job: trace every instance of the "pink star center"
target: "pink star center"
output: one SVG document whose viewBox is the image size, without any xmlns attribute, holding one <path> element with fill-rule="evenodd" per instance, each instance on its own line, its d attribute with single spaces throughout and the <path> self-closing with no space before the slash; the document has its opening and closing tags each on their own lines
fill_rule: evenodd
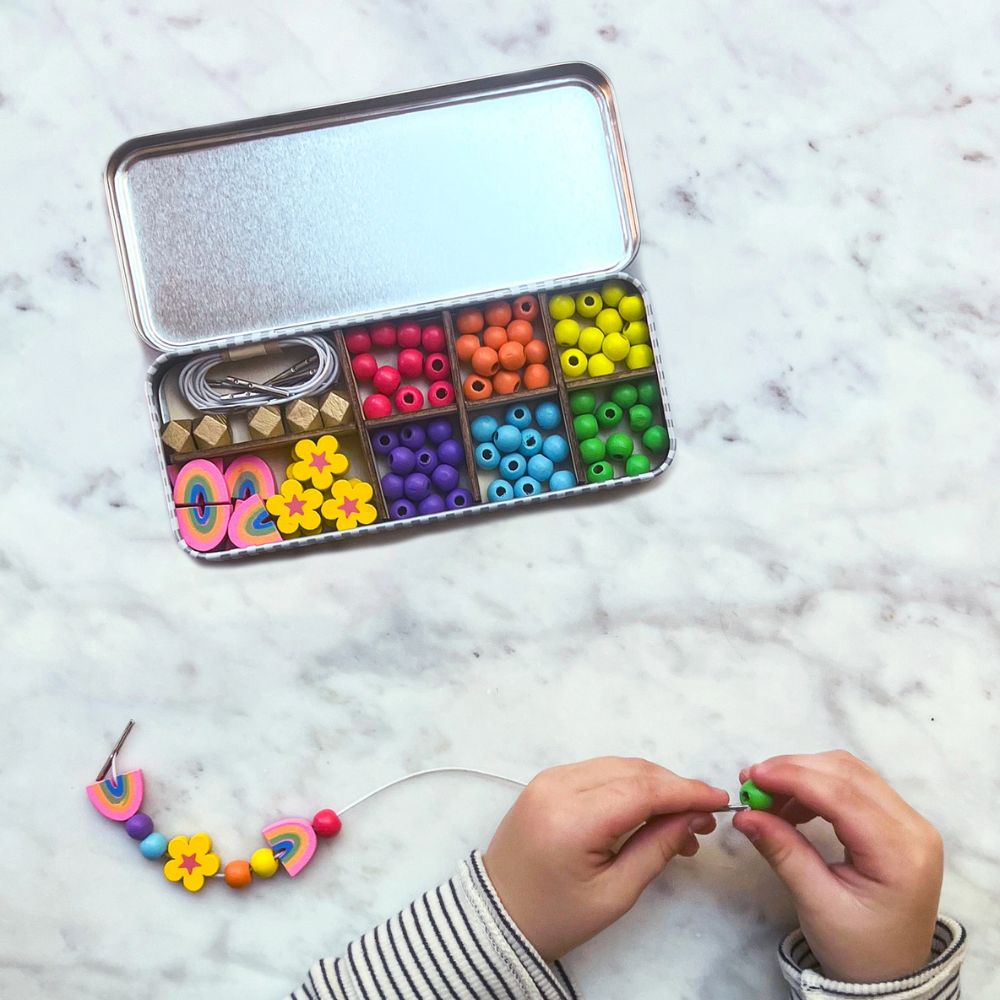
<svg viewBox="0 0 1000 1000">
<path fill-rule="evenodd" d="M 356 515 L 358 512 L 358 502 L 351 498 L 345 498 L 340 505 L 341 512 L 345 515 Z"/>
<path fill-rule="evenodd" d="M 191 855 L 182 855 L 182 858 L 179 864 L 180 867 L 185 869 L 189 874 L 198 869 L 200 866 L 197 860 L 197 856 L 193 854 Z"/>
<path fill-rule="evenodd" d="M 321 472 L 325 470 L 329 464 L 324 453 L 314 453 L 309 464 L 318 471 Z"/>
<path fill-rule="evenodd" d="M 303 514 L 305 508 L 304 501 L 298 497 L 294 497 L 287 501 L 286 505 L 288 514 L 291 515 L 299 516 Z"/>
</svg>

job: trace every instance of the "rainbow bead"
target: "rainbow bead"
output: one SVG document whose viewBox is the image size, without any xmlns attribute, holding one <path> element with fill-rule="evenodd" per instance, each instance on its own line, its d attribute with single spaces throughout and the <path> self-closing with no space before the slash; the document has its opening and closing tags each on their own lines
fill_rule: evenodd
<svg viewBox="0 0 1000 1000">
<path fill-rule="evenodd" d="M 294 877 L 300 873 L 310 861 L 315 851 L 317 843 L 316 833 L 309 821 L 298 817 L 289 817 L 272 822 L 263 828 L 262 835 L 270 847 L 273 856 L 277 858 L 290 877 Z M 251 857 L 251 866 L 253 869 L 253 857 Z"/>
</svg>

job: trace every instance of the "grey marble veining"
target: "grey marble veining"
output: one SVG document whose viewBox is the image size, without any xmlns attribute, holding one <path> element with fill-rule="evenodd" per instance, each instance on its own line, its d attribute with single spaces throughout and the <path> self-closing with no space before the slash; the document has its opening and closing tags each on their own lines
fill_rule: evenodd
<svg viewBox="0 0 1000 1000">
<path fill-rule="evenodd" d="M 1000 27 L 992 4 L 903 3 L 508 3 L 467 10 L 451 3 L 252 4 L 156 2 L 132 6 L 57 2 L 2 6 L 0 311 L 3 333 L 0 438 L 0 635 L 4 878 L 0 909 L 0 994 L 73 998 L 280 996 L 310 965 L 450 871 L 456 858 L 486 841 L 511 798 L 508 788 L 448 775 L 403 787 L 359 809 L 301 878 L 191 896 L 165 882 L 120 833 L 91 811 L 81 791 L 128 717 L 139 720 L 122 763 L 146 770 L 148 808 L 167 832 L 209 831 L 225 857 L 251 850 L 266 820 L 344 802 L 404 770 L 465 763 L 526 777 L 547 764 L 603 752 L 639 753 L 735 789 L 738 767 L 770 753 L 847 746 L 877 765 L 944 830 L 949 855 L 944 907 L 971 927 L 966 994 L 985 998 L 1000 990 L 1000 845 L 996 831 L 1000 434 L 997 429 L 1000 94 L 995 55 Z M 180 554 L 168 531 L 143 400 L 144 354 L 129 327 L 103 204 L 100 174 L 109 151 L 131 136 L 580 58 L 609 73 L 620 100 L 644 235 L 639 267 L 653 294 L 680 441 L 674 470 L 649 488 L 283 559 L 206 568 Z M 768 870 L 725 822 L 695 861 L 679 861 L 623 922 L 570 960 L 588 996 L 744 998 L 780 995 L 772 948 L 792 919 L 789 904 Z"/>
</svg>

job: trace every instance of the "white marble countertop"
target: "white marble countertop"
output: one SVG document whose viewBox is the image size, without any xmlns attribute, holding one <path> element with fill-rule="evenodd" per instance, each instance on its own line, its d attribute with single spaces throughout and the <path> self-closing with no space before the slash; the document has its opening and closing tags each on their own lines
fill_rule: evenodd
<svg viewBox="0 0 1000 1000">
<path fill-rule="evenodd" d="M 245 4 L 168 1 L 126 4 L 3 4 L 0 313 L 3 317 L 0 587 L 5 876 L 0 909 L 0 994 L 25 998 L 276 998 L 311 964 L 449 872 L 459 856 L 486 841 L 512 794 L 482 781 L 446 776 L 402 788 L 352 815 L 343 835 L 296 883 L 190 895 L 170 886 L 88 807 L 82 790 L 129 716 L 140 721 L 122 763 L 145 768 L 149 808 L 168 831 L 208 830 L 229 857 L 255 843 L 263 821 L 342 802 L 405 770 L 462 763 L 527 776 L 545 765 L 605 752 L 642 754 L 735 789 L 738 767 L 770 753 L 847 746 L 879 767 L 944 830 L 949 858 L 943 907 L 971 927 L 966 993 L 983 998 L 1000 992 L 998 693 L 1000 258 L 999 23 L 992 3 L 648 3 L 510 2 L 459 15 L 456 3 Z M 171 541 L 143 399 L 145 355 L 129 326 L 106 216 L 100 174 L 110 150 L 133 135 L 344 100 L 577 58 L 601 65 L 617 86 L 644 234 L 639 263 L 657 311 L 680 446 L 674 469 L 649 488 L 295 557 L 210 568 L 186 558 Z M 772 948 L 792 919 L 787 900 L 764 864 L 726 824 L 695 861 L 676 863 L 629 917 L 569 961 L 588 997 L 746 998 L 780 995 Z"/>
</svg>

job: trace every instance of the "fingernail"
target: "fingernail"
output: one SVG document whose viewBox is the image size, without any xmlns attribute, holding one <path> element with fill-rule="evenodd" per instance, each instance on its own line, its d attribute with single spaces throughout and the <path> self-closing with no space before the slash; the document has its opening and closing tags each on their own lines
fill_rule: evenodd
<svg viewBox="0 0 1000 1000">
<path fill-rule="evenodd" d="M 694 834 L 706 834 L 712 830 L 713 822 L 711 818 L 706 816 L 700 816 L 694 818 L 689 824 L 688 830 Z"/>
</svg>

